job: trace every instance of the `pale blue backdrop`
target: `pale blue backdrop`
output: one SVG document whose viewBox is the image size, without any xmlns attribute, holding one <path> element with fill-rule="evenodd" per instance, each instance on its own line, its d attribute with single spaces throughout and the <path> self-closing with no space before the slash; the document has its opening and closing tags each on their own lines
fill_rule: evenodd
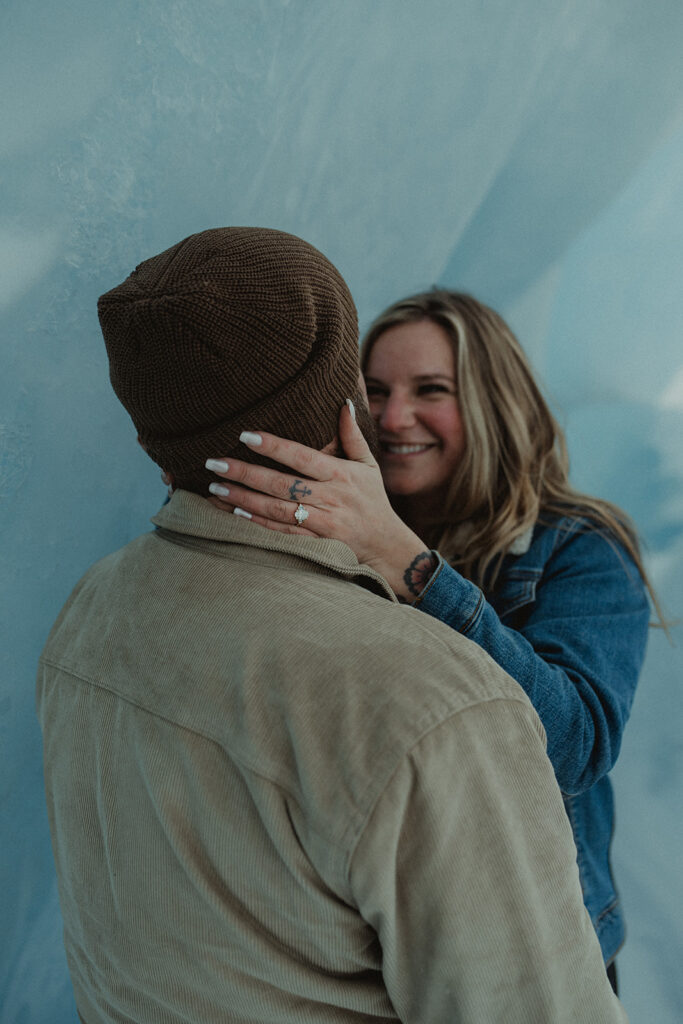
<svg viewBox="0 0 683 1024">
<path fill-rule="evenodd" d="M 97 295 L 120 281 L 137 262 L 197 230 L 230 223 L 270 226 L 298 233 L 324 251 L 344 273 L 357 300 L 362 326 L 391 299 L 437 282 L 466 288 L 503 311 L 523 340 L 568 430 L 576 484 L 625 505 L 642 531 L 654 580 L 671 616 L 683 614 L 683 11 L 680 0 L 442 0 L 61 0 L 3 0 L 0 16 L 0 315 L 1 320 L 0 443 L 2 662 L 0 997 L 2 1024 L 74 1024 L 75 1013 L 61 945 L 60 922 L 42 792 L 40 739 L 32 700 L 36 659 L 52 619 L 88 564 L 141 532 L 164 496 L 157 471 L 137 447 L 132 426 L 110 391 L 95 306 Z M 629 924 L 628 942 L 619 958 L 624 1000 L 633 1024 L 677 1024 L 683 1017 L 681 841 L 681 629 L 677 648 L 655 633 L 616 775 L 618 819 L 615 859 Z"/>
</svg>

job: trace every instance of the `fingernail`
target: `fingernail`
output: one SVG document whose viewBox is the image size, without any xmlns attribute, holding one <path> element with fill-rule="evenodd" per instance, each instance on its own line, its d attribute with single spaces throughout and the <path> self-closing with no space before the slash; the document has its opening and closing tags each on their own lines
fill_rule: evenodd
<svg viewBox="0 0 683 1024">
<path fill-rule="evenodd" d="M 352 419 L 356 422 L 356 414 L 355 407 L 353 402 L 350 398 L 346 398 L 346 403 L 349 409 Z"/>
<path fill-rule="evenodd" d="M 213 494 L 223 497 L 227 497 L 230 493 L 229 489 L 225 486 L 218 483 L 212 482 L 209 486 L 209 491 Z"/>
<path fill-rule="evenodd" d="M 260 446 L 262 443 L 262 438 L 260 434 L 245 431 L 240 434 L 239 439 L 244 444 L 255 446 Z"/>
<path fill-rule="evenodd" d="M 233 511 L 234 514 L 251 520 L 252 516 L 251 513 L 236 506 Z"/>
<path fill-rule="evenodd" d="M 229 471 L 229 465 L 227 462 L 210 458 L 205 461 L 205 466 L 208 470 L 216 472 L 225 473 Z"/>
</svg>

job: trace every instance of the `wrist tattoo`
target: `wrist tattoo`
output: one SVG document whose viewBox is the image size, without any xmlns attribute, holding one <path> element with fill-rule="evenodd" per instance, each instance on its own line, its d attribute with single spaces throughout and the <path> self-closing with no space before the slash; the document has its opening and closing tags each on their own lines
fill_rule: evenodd
<svg viewBox="0 0 683 1024">
<path fill-rule="evenodd" d="M 311 489 L 307 488 L 303 481 L 297 478 L 289 488 L 289 495 L 292 501 L 300 502 L 303 497 L 310 496 L 312 493 Z"/>
<path fill-rule="evenodd" d="M 421 592 L 436 568 L 438 563 L 436 556 L 430 550 L 419 553 L 413 560 L 405 571 L 403 576 L 403 580 L 410 593 L 417 597 Z"/>
</svg>

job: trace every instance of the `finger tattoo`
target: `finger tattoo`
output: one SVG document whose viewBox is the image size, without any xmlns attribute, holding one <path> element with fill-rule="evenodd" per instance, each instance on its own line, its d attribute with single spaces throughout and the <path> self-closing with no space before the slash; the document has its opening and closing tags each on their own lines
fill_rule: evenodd
<svg viewBox="0 0 683 1024">
<path fill-rule="evenodd" d="M 303 497 L 310 496 L 312 492 L 304 483 L 302 480 L 297 479 L 289 488 L 289 495 L 292 501 L 300 502 Z"/>
</svg>

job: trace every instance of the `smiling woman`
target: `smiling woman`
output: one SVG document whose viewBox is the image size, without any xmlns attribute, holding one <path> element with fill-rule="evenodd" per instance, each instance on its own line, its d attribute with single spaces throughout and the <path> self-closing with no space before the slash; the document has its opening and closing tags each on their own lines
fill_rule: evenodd
<svg viewBox="0 0 683 1024">
<path fill-rule="evenodd" d="M 570 486 L 565 439 L 539 388 L 521 346 L 500 315 L 466 294 L 436 290 L 396 302 L 375 320 L 362 343 L 361 358 L 370 409 L 380 437 L 379 467 L 346 408 L 341 411 L 339 434 L 345 461 L 266 434 L 259 435 L 258 451 L 297 472 L 297 477 L 233 460 L 219 475 L 230 481 L 230 501 L 261 525 L 287 532 L 299 532 L 296 498 L 306 490 L 303 533 L 346 541 L 358 558 L 383 574 L 398 597 L 450 626 L 480 646 L 520 684 L 536 709 L 547 733 L 547 748 L 574 832 L 584 899 L 599 938 L 610 978 L 616 988 L 614 959 L 624 939 L 624 923 L 609 863 L 614 803 L 608 774 L 616 761 L 642 663 L 649 619 L 648 591 L 659 610 L 641 562 L 636 534 L 624 512 L 607 502 L 577 492 Z"/>
<path fill-rule="evenodd" d="M 362 367 L 372 390 L 374 372 L 392 378 L 405 366 L 412 375 L 416 396 L 421 398 L 418 415 L 426 429 L 433 422 L 440 458 L 434 457 L 425 481 L 407 463 L 404 474 L 390 473 L 389 461 L 382 463 L 384 481 L 394 507 L 404 521 L 471 580 L 492 587 L 507 551 L 533 528 L 543 507 L 563 516 L 579 502 L 581 516 L 590 505 L 599 522 L 606 524 L 637 557 L 637 549 L 621 514 L 603 502 L 577 495 L 569 485 L 567 454 L 563 434 L 542 395 L 521 346 L 503 319 L 494 311 L 466 294 L 436 290 L 398 301 L 379 316 L 371 326 L 362 345 Z M 382 440 L 399 441 L 391 432 L 398 427 L 404 440 L 410 440 L 408 420 L 384 419 L 378 405 L 374 413 Z M 430 483 L 441 490 L 436 501 L 425 493 Z M 407 393 L 398 381 L 396 400 Z M 419 380 L 423 373 L 442 376 Z"/>
</svg>

